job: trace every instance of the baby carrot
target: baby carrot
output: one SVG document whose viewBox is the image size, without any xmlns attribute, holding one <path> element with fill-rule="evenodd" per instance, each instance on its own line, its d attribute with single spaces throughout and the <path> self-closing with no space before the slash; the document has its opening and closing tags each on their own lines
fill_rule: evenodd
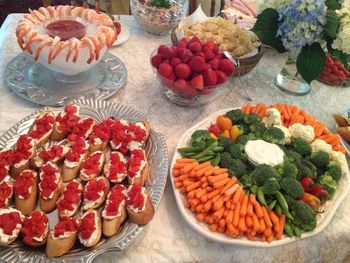
<svg viewBox="0 0 350 263">
<path fill-rule="evenodd" d="M 272 223 L 266 208 L 265 206 L 262 206 L 263 216 L 266 226 L 271 228 L 272 227 Z"/>
<path fill-rule="evenodd" d="M 191 184 L 186 187 L 186 191 L 189 192 L 200 187 L 202 184 L 202 182 L 200 181 L 196 181 L 198 182 L 195 182 Z"/>
<path fill-rule="evenodd" d="M 200 202 L 200 200 L 196 198 L 191 198 L 193 199 L 189 199 L 189 203 L 190 203 L 192 207 L 196 207 Z"/>
<path fill-rule="evenodd" d="M 280 225 L 279 223 L 279 219 L 276 214 L 272 211 L 269 211 L 268 213 L 271 220 L 273 224 L 274 231 L 277 233 L 279 232 Z"/>
<path fill-rule="evenodd" d="M 206 213 L 200 213 L 196 215 L 196 219 L 202 222 L 206 220 L 205 219 L 207 215 Z"/>
<path fill-rule="evenodd" d="M 223 206 L 220 210 L 216 211 L 213 215 L 215 222 L 218 222 L 222 217 L 225 210 L 225 209 Z"/>
<path fill-rule="evenodd" d="M 266 229 L 265 227 L 264 235 L 266 238 L 270 237 L 272 235 L 272 231 L 271 227 L 267 227 Z"/>
<path fill-rule="evenodd" d="M 217 195 L 220 194 L 221 189 L 217 189 L 213 190 L 213 191 L 209 193 L 207 197 L 209 198 L 207 199 L 211 199 Z"/>
<path fill-rule="evenodd" d="M 243 199 L 241 207 L 240 214 L 241 216 L 245 216 L 247 212 L 248 196 L 245 194 L 243 194 Z"/>
<path fill-rule="evenodd" d="M 175 187 L 178 188 L 182 187 L 182 182 L 175 182 Z"/>
<path fill-rule="evenodd" d="M 240 217 L 238 225 L 238 229 L 242 231 L 243 232 L 244 232 L 248 229 L 247 228 L 245 221 L 245 217 Z"/>
<path fill-rule="evenodd" d="M 229 224 L 226 220 L 226 225 L 228 232 L 228 233 L 230 236 L 234 236 L 237 234 L 235 234 L 236 232 L 234 227 L 230 221 Z"/>
<path fill-rule="evenodd" d="M 173 172 L 173 176 L 176 177 L 180 175 L 180 170 L 178 169 L 174 169 Z"/>
<path fill-rule="evenodd" d="M 214 201 L 213 207 L 215 211 L 216 211 L 222 208 L 224 203 L 223 196 L 221 196 L 215 203 Z"/>
<path fill-rule="evenodd" d="M 185 164 L 196 162 L 196 160 L 194 159 L 184 158 L 180 158 L 176 160 L 176 163 L 187 163 Z"/>
<path fill-rule="evenodd" d="M 246 221 L 245 222 L 247 227 L 250 228 L 253 226 L 252 218 L 253 217 L 247 216 L 245 218 Z"/>
<path fill-rule="evenodd" d="M 239 188 L 239 184 L 236 184 L 232 186 L 232 187 L 225 191 L 225 196 L 230 196 L 234 194 L 237 190 Z"/>
<path fill-rule="evenodd" d="M 258 232 L 260 233 L 264 233 L 266 226 L 265 227 L 265 222 L 263 218 L 260 218 L 259 220 L 259 224 L 260 228 Z"/>
<path fill-rule="evenodd" d="M 226 222 L 224 218 L 221 218 L 219 222 L 219 226 L 221 227 L 225 227 L 226 226 Z"/>
<path fill-rule="evenodd" d="M 235 193 L 232 201 L 234 204 L 237 204 L 240 199 L 241 195 L 243 191 L 243 189 L 240 185 L 239 187 Z"/>
<path fill-rule="evenodd" d="M 230 211 L 229 209 L 226 217 L 226 223 L 227 225 L 232 223 L 233 217 L 233 215 L 234 211 L 230 209 Z"/>
<path fill-rule="evenodd" d="M 206 202 L 205 202 L 203 207 L 203 211 L 206 212 L 207 212 L 211 209 L 212 205 L 212 201 L 210 200 Z"/>
<path fill-rule="evenodd" d="M 196 208 L 196 212 L 201 213 L 199 212 L 203 212 L 203 206 L 205 206 L 201 203 L 197 205 Z"/>
<path fill-rule="evenodd" d="M 284 214 L 281 214 L 280 218 L 279 219 L 279 232 L 278 230 L 276 237 L 278 238 L 276 239 L 281 239 L 282 237 L 283 232 L 285 224 L 285 222 L 286 218 Z"/>
<path fill-rule="evenodd" d="M 256 201 L 256 198 L 254 194 L 250 194 L 249 197 L 250 202 L 254 205 Z"/>
<path fill-rule="evenodd" d="M 186 179 L 183 181 L 183 185 L 186 187 L 190 185 L 195 182 L 196 181 L 194 181 L 191 179 Z"/>
<path fill-rule="evenodd" d="M 201 190 L 200 190 L 195 193 L 196 198 L 200 199 L 200 198 L 208 192 L 208 190 L 209 189 L 205 188 Z"/>
<path fill-rule="evenodd" d="M 184 174 L 185 173 L 188 173 L 198 165 L 199 165 L 198 162 L 194 162 L 192 163 L 186 164 L 183 169 Z"/>
<path fill-rule="evenodd" d="M 189 192 L 188 191 L 187 198 L 191 199 L 189 198 L 194 198 L 196 193 L 197 192 L 199 192 L 197 191 L 201 189 L 195 189 L 193 190 Z"/>
<path fill-rule="evenodd" d="M 209 170 L 205 172 L 205 176 L 209 176 L 213 174 L 218 170 L 221 168 L 217 166 L 214 167 L 210 167 L 212 168 L 210 169 Z"/>
<path fill-rule="evenodd" d="M 230 209 L 232 204 L 231 200 L 227 200 L 225 203 L 225 207 L 228 209 Z"/>
<path fill-rule="evenodd" d="M 227 173 L 223 173 L 221 174 L 212 176 L 208 176 L 208 181 L 213 184 L 214 183 L 218 181 L 220 181 L 227 178 L 228 176 L 228 174 Z"/>
<path fill-rule="evenodd" d="M 214 188 L 221 188 L 227 184 L 230 180 L 230 178 L 228 178 L 218 181 L 216 181 L 213 185 Z"/>
<path fill-rule="evenodd" d="M 218 224 L 214 223 L 212 224 L 211 224 L 209 228 L 211 230 L 209 231 L 216 232 L 218 229 Z"/>
<path fill-rule="evenodd" d="M 233 220 L 232 222 L 234 227 L 237 227 L 239 222 L 239 212 L 240 214 L 241 203 L 238 203 L 235 208 L 233 216 Z"/>
<path fill-rule="evenodd" d="M 223 193 L 234 185 L 236 184 L 237 180 L 237 179 L 234 175 L 233 178 L 232 176 L 230 180 L 229 178 L 229 180 L 222 190 L 221 193 Z"/>
<path fill-rule="evenodd" d="M 225 173 L 227 173 L 228 169 L 227 171 L 227 168 L 221 168 L 217 169 L 218 170 L 214 173 L 217 175 Z"/>
<path fill-rule="evenodd" d="M 252 218 L 253 226 L 253 230 L 254 232 L 258 232 L 260 228 L 259 220 L 257 216 L 256 217 L 255 213 L 253 213 Z"/>
<path fill-rule="evenodd" d="M 248 216 L 252 216 L 253 214 L 253 205 L 251 201 L 249 199 L 247 207 L 247 214 Z"/>
<path fill-rule="evenodd" d="M 264 216 L 262 208 L 259 203 L 259 202 L 256 201 L 253 205 L 254 206 L 254 210 L 258 218 L 262 218 Z"/>
<path fill-rule="evenodd" d="M 202 163 L 193 168 L 194 171 L 202 170 L 201 169 L 212 165 L 210 163 L 209 161 L 206 162 Z"/>
</svg>

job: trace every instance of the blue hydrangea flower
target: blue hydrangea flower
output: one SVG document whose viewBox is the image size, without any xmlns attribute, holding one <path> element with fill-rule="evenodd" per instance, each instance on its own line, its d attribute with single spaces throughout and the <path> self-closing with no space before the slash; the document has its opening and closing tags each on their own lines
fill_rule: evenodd
<svg viewBox="0 0 350 263">
<path fill-rule="evenodd" d="M 318 0 L 297 0 L 291 2 L 278 10 L 279 16 L 279 25 L 277 35 L 281 37 L 282 42 L 287 51 L 298 52 L 303 46 L 312 44 L 320 40 L 323 29 L 326 22 L 326 14 L 327 8 L 324 1 Z"/>
</svg>

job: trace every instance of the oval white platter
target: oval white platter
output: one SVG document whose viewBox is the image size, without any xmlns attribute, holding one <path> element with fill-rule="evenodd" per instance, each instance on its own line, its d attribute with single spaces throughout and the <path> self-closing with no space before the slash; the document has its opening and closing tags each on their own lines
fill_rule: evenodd
<svg viewBox="0 0 350 263">
<path fill-rule="evenodd" d="M 190 227 L 203 236 L 213 241 L 227 244 L 238 245 L 248 247 L 272 247 L 286 244 L 300 240 L 300 238 L 283 236 L 281 240 L 275 240 L 270 243 L 258 241 L 251 241 L 245 238 L 232 238 L 220 233 L 210 231 L 207 224 L 198 221 L 190 210 L 184 206 L 185 198 L 175 186 L 174 183 L 174 178 L 172 172 L 172 168 L 178 158 L 182 156 L 175 150 L 170 169 L 170 178 L 172 185 L 177 205 L 181 214 Z M 350 187 L 350 174 L 348 170 L 346 175 L 341 178 L 338 185 L 337 190 L 332 200 L 325 203 L 323 207 L 324 212 L 317 215 L 317 227 L 312 231 L 303 233 L 301 239 L 309 238 L 318 234 L 329 224 L 340 204 L 348 192 Z M 192 134 L 195 130 L 202 129 L 207 129 L 211 123 L 215 123 L 216 117 L 224 114 L 233 109 L 224 109 L 212 114 L 187 130 L 180 138 L 176 146 L 176 149 L 188 146 Z"/>
<path fill-rule="evenodd" d="M 124 43 L 129 39 L 130 35 L 130 31 L 128 27 L 124 24 L 121 23 L 121 30 L 118 36 L 116 41 L 113 43 L 113 47 L 116 46 L 118 46 Z"/>
<path fill-rule="evenodd" d="M 133 223 L 129 220 L 126 220 L 119 234 L 109 238 L 102 237 L 96 246 L 89 248 L 85 248 L 81 245 L 76 244 L 70 252 L 58 258 L 47 258 L 44 252 L 45 246 L 41 248 L 31 248 L 24 245 L 19 239 L 7 247 L 0 247 L 0 262 L 4 261 L 13 263 L 22 262 L 30 263 L 35 262 L 92 262 L 95 257 L 108 251 L 122 251 L 132 244 L 140 235 L 145 227 Z M 150 177 L 146 186 L 151 196 L 155 208 L 158 208 L 165 187 L 168 170 L 168 155 L 166 142 L 164 137 L 161 133 L 154 130 L 151 122 L 151 132 L 145 148 L 150 166 Z M 119 119 L 127 119 L 131 121 L 137 121 L 146 120 L 147 116 L 139 112 L 128 106 L 100 100 L 84 99 L 73 100 L 80 108 L 80 117 L 91 117 L 98 121 L 111 117 Z M 38 113 L 48 108 L 47 107 L 29 115 L 17 123 L 0 137 L 0 149 L 12 147 L 16 142 L 19 136 L 28 132 Z M 57 211 L 56 210 L 48 214 L 51 229 L 55 225 L 58 219 Z M 50 108 L 54 113 L 61 112 L 63 108 Z"/>
</svg>

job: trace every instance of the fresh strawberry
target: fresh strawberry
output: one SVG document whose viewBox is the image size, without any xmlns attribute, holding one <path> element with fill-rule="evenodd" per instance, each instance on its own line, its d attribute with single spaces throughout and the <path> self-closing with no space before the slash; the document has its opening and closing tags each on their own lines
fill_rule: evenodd
<svg viewBox="0 0 350 263">
<path fill-rule="evenodd" d="M 193 55 L 198 56 L 199 56 L 203 58 L 205 61 L 206 59 L 206 58 L 205 54 L 201 51 L 200 51 L 198 52 L 197 52 Z"/>
<path fill-rule="evenodd" d="M 171 66 L 170 65 L 170 64 L 162 62 L 159 66 L 158 68 L 158 72 L 164 77 L 166 78 L 170 77 L 170 76 L 173 72 L 173 70 Z"/>
<path fill-rule="evenodd" d="M 157 54 L 162 54 L 164 49 L 169 48 L 165 45 L 161 45 L 158 47 Z"/>
<path fill-rule="evenodd" d="M 187 43 L 183 42 L 185 41 L 180 41 L 177 45 L 178 48 L 186 48 L 187 47 Z"/>
<path fill-rule="evenodd" d="M 189 87 L 185 89 L 182 92 L 183 96 L 188 98 L 192 98 L 199 95 L 200 94 L 200 90 L 196 89 L 198 88 L 193 88 Z"/>
<path fill-rule="evenodd" d="M 191 69 L 189 65 L 182 63 L 178 65 L 177 65 L 175 69 L 175 73 L 177 77 L 182 79 L 186 79 L 190 76 L 191 72 Z"/>
<path fill-rule="evenodd" d="M 220 60 L 217 58 L 213 58 L 213 59 L 209 61 L 209 63 L 211 66 L 213 70 L 218 70 L 219 68 Z"/>
<path fill-rule="evenodd" d="M 194 56 L 194 57 L 190 59 L 189 63 L 188 63 L 192 70 L 196 72 L 202 72 L 205 68 L 205 61 L 202 57 L 198 56 Z"/>
<path fill-rule="evenodd" d="M 234 73 L 235 69 L 235 65 L 234 64 L 231 60 L 227 59 L 223 59 L 220 61 L 219 68 L 220 70 L 226 73 L 227 76 L 229 76 Z"/>
<path fill-rule="evenodd" d="M 216 85 L 217 81 L 217 76 L 214 70 L 210 69 L 206 69 L 208 70 L 205 70 L 203 74 L 204 80 L 205 87 L 206 86 L 211 86 Z"/>
<path fill-rule="evenodd" d="M 175 58 L 175 53 L 174 49 L 173 49 L 169 47 L 165 47 L 167 48 L 163 48 L 162 53 L 161 53 L 164 59 L 169 59 L 169 60 L 173 58 L 174 56 Z"/>
<path fill-rule="evenodd" d="M 199 74 L 201 75 L 198 75 L 192 78 L 192 80 L 190 82 L 192 87 L 196 87 L 198 89 L 202 89 L 204 86 L 204 80 L 203 75 Z"/>
<path fill-rule="evenodd" d="M 191 43 L 196 42 L 197 42 L 201 44 L 201 40 L 196 36 L 195 36 L 191 38 L 188 44 L 188 47 Z"/>
<path fill-rule="evenodd" d="M 212 68 L 210 64 L 208 63 L 206 63 L 205 71 L 206 70 L 211 69 L 212 71 Z"/>
<path fill-rule="evenodd" d="M 198 42 L 193 42 L 188 45 L 188 49 L 194 53 L 198 52 L 202 50 L 202 45 Z"/>
<path fill-rule="evenodd" d="M 208 47 L 204 47 L 203 50 L 202 50 L 206 58 L 206 60 L 210 60 L 214 58 L 215 56 L 214 52 Z"/>
<path fill-rule="evenodd" d="M 158 68 L 160 64 L 162 61 L 162 55 L 158 54 L 154 56 L 153 56 L 151 60 L 152 66 L 156 68 Z"/>
<path fill-rule="evenodd" d="M 187 49 L 186 48 L 183 52 L 179 50 L 177 51 L 180 52 L 179 54 L 179 58 L 183 61 L 182 62 L 186 63 L 193 57 L 193 53 L 189 50 Z"/>
<path fill-rule="evenodd" d="M 227 76 L 226 75 L 223 71 L 217 70 L 215 72 L 217 76 L 217 84 L 221 84 L 225 82 L 227 80 Z"/>
<path fill-rule="evenodd" d="M 204 46 L 205 47 L 206 47 L 213 51 L 216 45 L 217 44 L 213 41 L 215 40 L 208 40 Z"/>
<path fill-rule="evenodd" d="M 177 57 L 173 58 L 172 58 L 170 62 L 170 64 L 173 68 L 174 70 L 175 68 L 175 67 L 181 63 L 182 63 L 181 59 Z"/>
</svg>

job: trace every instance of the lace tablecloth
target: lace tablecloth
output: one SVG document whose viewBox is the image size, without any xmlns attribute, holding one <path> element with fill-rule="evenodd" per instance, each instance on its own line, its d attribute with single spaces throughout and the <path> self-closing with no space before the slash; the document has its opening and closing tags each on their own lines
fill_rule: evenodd
<svg viewBox="0 0 350 263">
<path fill-rule="evenodd" d="M 350 195 L 349 193 L 337 211 L 333 219 L 324 231 L 318 235 L 308 239 L 298 241 L 284 246 L 267 249 L 257 249 L 226 245 L 212 242 L 205 239 L 190 228 L 182 218 L 176 205 L 170 182 L 168 182 L 163 198 L 154 218 L 144 231 L 141 238 L 134 243 L 129 249 L 123 252 L 109 252 L 96 258 L 95 262 L 163 262 L 296 262 L 350 262 Z M 229 93 L 218 98 L 212 104 L 199 108 L 183 108 L 175 105 L 168 101 L 155 84 L 154 77 L 149 61 L 149 57 L 152 51 L 163 43 L 170 43 L 169 35 L 159 37 L 153 36 L 143 31 L 131 16 L 122 16 L 122 23 L 128 26 L 131 32 L 130 39 L 120 47 L 112 48 L 111 52 L 118 56 L 126 65 L 128 69 L 128 84 L 109 100 L 119 103 L 130 105 L 142 112 L 147 113 L 150 118 L 154 128 L 163 132 L 166 138 L 169 151 L 169 158 L 172 158 L 177 140 L 185 130 L 208 115 L 222 108 L 241 106 L 247 102 L 242 94 L 240 83 L 236 82 Z M 248 91 L 255 103 L 262 101 L 268 104 L 277 102 L 294 104 L 306 110 L 328 125 L 330 129 L 336 128 L 331 115 L 335 112 L 341 112 L 350 107 L 350 89 L 326 86 L 316 81 L 312 84 L 312 90 L 309 95 L 301 97 L 288 95 L 274 87 L 273 78 L 278 73 L 287 58 L 269 49 L 257 67 L 242 79 L 248 84 Z M 19 120 L 40 107 L 26 101 L 9 91 L 2 80 L 0 87 L 0 135 Z M 7 63 L 21 51 L 16 42 L 15 32 L 16 24 L 21 16 L 14 13 L 7 18 L 0 31 L 0 76 L 1 80 Z"/>
</svg>

